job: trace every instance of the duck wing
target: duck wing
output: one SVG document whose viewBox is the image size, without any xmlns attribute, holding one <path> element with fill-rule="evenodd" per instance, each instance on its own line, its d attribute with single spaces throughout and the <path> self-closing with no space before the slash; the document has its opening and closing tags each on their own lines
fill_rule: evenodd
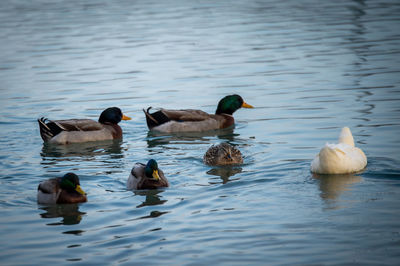
<svg viewBox="0 0 400 266">
<path fill-rule="evenodd" d="M 59 190 L 59 179 L 55 178 L 51 179 L 50 179 L 42 181 L 38 186 L 38 191 L 41 191 L 42 193 L 49 194 L 57 193 Z"/>
<path fill-rule="evenodd" d="M 200 110 L 189 109 L 183 110 L 172 110 L 162 109 L 161 111 L 171 120 L 184 122 L 187 121 L 203 121 L 210 118 L 210 114 Z"/>
<path fill-rule="evenodd" d="M 146 116 L 147 125 L 149 129 L 156 127 L 171 121 L 180 122 L 198 122 L 208 120 L 214 116 L 200 110 L 188 109 L 179 110 L 161 109 L 155 112 L 151 113 L 149 112 L 151 108 L 150 106 L 147 110 L 143 110 Z"/>
<path fill-rule="evenodd" d="M 145 170 L 146 165 L 142 163 L 136 163 L 133 168 L 132 167 L 131 173 L 135 178 L 140 179 L 145 177 L 144 168 Z"/>
<path fill-rule="evenodd" d="M 93 120 L 87 119 L 80 119 L 58 120 L 49 120 L 43 117 L 38 120 L 40 131 L 41 136 L 44 141 L 48 141 L 58 134 L 63 131 L 69 131 L 67 132 L 76 131 L 92 131 L 99 130 L 103 129 L 103 125 Z"/>
<path fill-rule="evenodd" d="M 103 125 L 100 123 L 90 119 L 69 119 L 67 120 L 60 120 L 52 121 L 50 122 L 54 123 L 62 128 L 66 131 L 92 131 L 99 130 L 103 129 Z"/>
</svg>

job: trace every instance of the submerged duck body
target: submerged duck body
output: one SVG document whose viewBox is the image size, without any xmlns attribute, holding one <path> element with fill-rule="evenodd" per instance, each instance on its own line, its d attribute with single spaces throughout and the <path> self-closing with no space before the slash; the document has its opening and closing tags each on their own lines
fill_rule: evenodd
<svg viewBox="0 0 400 266">
<path fill-rule="evenodd" d="M 367 163 L 367 158 L 362 150 L 354 146 L 354 140 L 351 132 L 348 127 L 344 127 L 341 132 L 338 144 L 331 144 L 327 143 L 320 151 L 319 153 L 314 159 L 311 164 L 311 171 L 315 173 L 324 174 L 343 174 L 352 173 L 360 171 L 366 167 Z"/>
<path fill-rule="evenodd" d="M 208 165 L 226 165 L 239 164 L 243 163 L 243 160 L 241 152 L 233 146 L 227 143 L 222 143 L 220 144 L 211 146 L 207 151 L 204 156 L 203 158 L 203 162 Z"/>
<path fill-rule="evenodd" d="M 132 169 L 129 177 L 127 181 L 127 189 L 131 190 L 150 189 L 155 189 L 163 187 L 169 187 L 169 183 L 164 174 L 162 170 L 158 168 L 157 162 L 153 158 L 145 164 L 140 163 L 136 163 Z"/>
<path fill-rule="evenodd" d="M 200 132 L 221 129 L 232 126 L 234 123 L 233 113 L 240 108 L 254 108 L 245 102 L 240 95 L 229 95 L 220 100 L 215 114 L 209 114 L 201 110 L 187 109 L 179 110 L 161 109 L 153 113 L 149 112 L 151 108 L 150 106 L 147 110 L 143 110 L 145 114 L 148 127 L 151 130 L 167 133 L 186 132 Z"/>
<path fill-rule="evenodd" d="M 123 115 L 121 110 L 117 107 L 111 107 L 103 111 L 100 116 L 98 122 L 88 119 L 79 119 L 57 120 L 52 121 L 44 118 L 38 119 L 41 136 L 44 142 L 59 144 L 79 143 L 93 141 L 109 140 L 122 138 L 122 130 L 118 123 L 122 120 L 129 120 L 132 118 Z"/>
<path fill-rule="evenodd" d="M 73 173 L 68 173 L 63 176 L 64 177 L 54 178 L 42 181 L 38 186 L 37 198 L 37 202 L 41 204 L 50 204 L 73 203 L 79 203 L 87 201 L 86 193 L 81 189 L 79 180 L 78 176 Z"/>
</svg>

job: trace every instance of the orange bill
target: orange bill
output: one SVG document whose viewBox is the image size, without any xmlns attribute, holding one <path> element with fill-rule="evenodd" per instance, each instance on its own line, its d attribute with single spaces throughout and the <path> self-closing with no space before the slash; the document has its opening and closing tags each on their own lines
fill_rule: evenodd
<svg viewBox="0 0 400 266">
<path fill-rule="evenodd" d="M 131 120 L 131 118 L 127 116 L 126 117 L 123 113 L 122 120 Z"/>
<path fill-rule="evenodd" d="M 248 104 L 245 102 L 244 101 L 241 107 L 246 108 L 254 108 L 252 105 Z"/>
</svg>

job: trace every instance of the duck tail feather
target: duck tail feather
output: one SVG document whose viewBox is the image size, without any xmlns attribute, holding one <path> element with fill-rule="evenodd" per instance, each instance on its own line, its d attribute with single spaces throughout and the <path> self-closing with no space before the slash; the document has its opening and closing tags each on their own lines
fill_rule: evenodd
<svg viewBox="0 0 400 266">
<path fill-rule="evenodd" d="M 146 110 L 143 109 L 144 114 L 145 113 L 147 125 L 150 130 L 155 127 L 170 121 L 170 120 L 162 111 L 162 110 L 154 112 L 155 113 L 150 114 L 149 112 L 152 107 L 150 107 Z"/>
<path fill-rule="evenodd" d="M 65 128 L 60 124 L 56 122 L 51 121 L 43 117 L 37 120 L 39 124 L 40 132 L 41 138 L 42 136 L 43 141 L 48 141 L 55 136 L 60 133 L 60 132 L 65 130 Z"/>
</svg>

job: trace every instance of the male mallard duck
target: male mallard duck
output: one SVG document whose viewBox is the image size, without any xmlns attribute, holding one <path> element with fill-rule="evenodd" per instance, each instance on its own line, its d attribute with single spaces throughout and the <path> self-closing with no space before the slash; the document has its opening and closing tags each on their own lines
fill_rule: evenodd
<svg viewBox="0 0 400 266">
<path fill-rule="evenodd" d="M 364 169 L 367 164 L 367 159 L 363 151 L 355 146 L 353 137 L 351 132 L 348 127 L 344 127 L 341 132 L 338 144 L 331 144 L 327 143 L 320 151 L 319 153 L 314 159 L 311 164 L 311 171 L 315 173 L 324 174 L 340 174 L 353 173 Z"/>
<path fill-rule="evenodd" d="M 58 120 L 51 121 L 44 118 L 38 119 L 41 137 L 46 142 L 60 144 L 76 143 L 105 140 L 118 139 L 122 137 L 122 130 L 118 123 L 122 120 L 130 120 L 131 118 L 124 115 L 118 107 L 111 107 L 103 111 L 100 116 L 98 122 L 88 119 L 80 119 Z"/>
<path fill-rule="evenodd" d="M 227 143 L 222 143 L 220 144 L 211 146 L 207 151 L 204 156 L 203 158 L 203 162 L 208 165 L 224 165 L 239 164 L 243 163 L 243 160 L 241 152 L 233 146 Z"/>
<path fill-rule="evenodd" d="M 159 111 L 149 114 L 150 106 L 147 111 L 143 110 L 146 116 L 147 125 L 150 130 L 154 130 L 166 133 L 179 132 L 197 132 L 220 129 L 226 128 L 234 124 L 234 119 L 232 115 L 235 111 L 242 107 L 247 108 L 254 108 L 245 102 L 240 95 L 229 95 L 220 100 L 215 114 L 209 114 L 200 110 L 184 109 L 186 110 L 174 110 L 160 109 Z"/>
<path fill-rule="evenodd" d="M 154 189 L 162 187 L 166 187 L 170 186 L 162 170 L 158 168 L 157 162 L 153 159 L 150 159 L 146 165 L 141 163 L 136 163 L 132 169 L 129 177 L 127 183 L 127 187 L 129 190 L 138 189 Z"/>
<path fill-rule="evenodd" d="M 62 177 L 49 179 L 41 182 L 38 187 L 37 199 L 38 203 L 43 204 L 78 203 L 87 201 L 86 193 L 81 189 L 79 179 L 77 175 L 73 173 L 67 173 Z"/>
</svg>

